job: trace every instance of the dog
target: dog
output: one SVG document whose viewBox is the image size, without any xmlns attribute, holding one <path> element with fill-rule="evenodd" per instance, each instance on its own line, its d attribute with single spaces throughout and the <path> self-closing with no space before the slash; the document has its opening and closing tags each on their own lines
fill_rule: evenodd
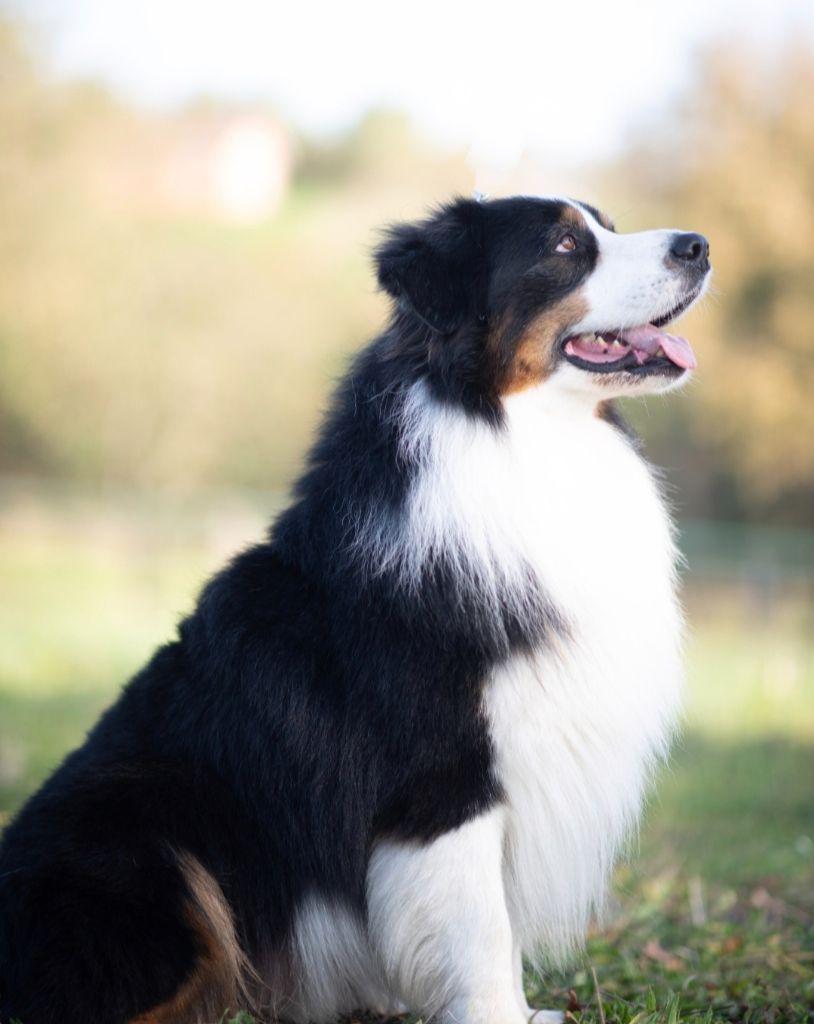
<svg viewBox="0 0 814 1024">
<path fill-rule="evenodd" d="M 522 957 L 542 966 L 565 962 L 602 906 L 612 866 L 636 823 L 653 770 L 667 751 L 680 703 L 682 617 L 676 594 L 676 556 L 670 519 L 657 481 L 612 401 L 621 396 L 666 392 L 688 380 L 696 361 L 688 341 L 663 329 L 702 296 L 711 273 L 705 237 L 672 229 L 622 234 L 595 207 L 565 198 L 452 200 L 420 222 L 392 227 L 374 253 L 379 284 L 393 301 L 389 322 L 342 379 L 291 500 L 263 542 L 239 555 L 203 589 L 196 608 L 9 826 L 0 851 L 0 1018 L 31 1024 L 175 1024 L 218 1020 L 227 1008 L 247 1007 L 262 1020 L 329 1022 L 357 1007 L 384 1014 L 409 1011 L 449 1024 L 525 1024 L 535 1014 L 523 994 Z"/>
</svg>

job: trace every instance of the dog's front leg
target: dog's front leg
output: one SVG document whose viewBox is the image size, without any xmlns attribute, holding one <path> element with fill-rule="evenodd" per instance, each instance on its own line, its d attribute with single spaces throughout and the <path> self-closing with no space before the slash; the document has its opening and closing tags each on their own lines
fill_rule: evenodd
<svg viewBox="0 0 814 1024">
<path fill-rule="evenodd" d="M 368 902 L 370 934 L 394 989 L 412 1011 L 450 1024 L 526 1024 L 515 989 L 512 935 L 502 879 L 504 816 L 502 808 L 497 808 L 430 842 L 388 840 L 375 846 L 368 873 Z"/>
<path fill-rule="evenodd" d="M 522 951 L 519 943 L 516 938 L 513 950 L 515 989 L 518 1002 L 528 1024 L 563 1024 L 565 1014 L 561 1011 L 541 1009 L 535 1009 L 529 1005 L 526 998 L 523 974 L 523 960 Z"/>
</svg>

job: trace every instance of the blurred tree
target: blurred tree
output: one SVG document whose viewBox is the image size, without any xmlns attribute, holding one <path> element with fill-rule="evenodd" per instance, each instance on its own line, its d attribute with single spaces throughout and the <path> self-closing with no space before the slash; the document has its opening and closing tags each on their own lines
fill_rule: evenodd
<svg viewBox="0 0 814 1024">
<path fill-rule="evenodd" d="M 12 27 L 5 24 L 0 45 L 5 87 L 0 98 L 0 421 L 0 471 L 63 476 L 79 481 L 191 488 L 202 485 L 279 487 L 288 481 L 298 465 L 331 382 L 349 352 L 358 347 L 381 320 L 384 303 L 375 293 L 367 264 L 375 226 L 397 213 L 408 217 L 465 184 L 467 170 L 459 157 L 436 154 L 419 141 L 402 115 L 374 113 L 337 144 L 325 174 L 300 174 L 282 207 L 271 216 L 245 223 L 226 223 L 203 204 L 167 203 L 166 171 L 172 171 L 172 196 L 184 189 L 177 173 L 192 174 L 186 194 L 202 189 L 200 166 L 209 137 L 231 111 L 208 102 L 163 118 L 133 111 L 93 84 L 50 84 L 26 55 Z"/>
<path fill-rule="evenodd" d="M 695 88 L 648 143 L 640 142 L 615 171 L 616 188 L 628 196 L 648 197 L 637 205 L 645 220 L 695 227 L 710 236 L 715 273 L 713 296 L 687 329 L 701 356 L 698 381 L 656 433 L 657 454 L 679 465 L 683 491 L 692 496 L 697 509 L 713 515 L 814 525 L 814 55 L 804 50 L 788 51 L 773 65 L 760 55 L 719 46 L 700 55 Z M 677 429 L 681 440 L 668 451 L 669 435 Z"/>
<path fill-rule="evenodd" d="M 145 486 L 281 486 L 295 471 L 335 372 L 381 321 L 385 303 L 375 293 L 367 259 L 379 223 L 419 215 L 429 204 L 472 188 L 471 172 L 461 153 L 438 152 L 397 111 L 372 111 L 343 138 L 330 143 L 299 142 L 293 186 L 279 209 L 250 223 L 225 223 L 202 206 L 167 203 L 166 168 L 199 171 L 197 149 L 225 119 L 241 112 L 210 103 L 162 117 L 133 110 L 96 85 L 51 82 L 32 61 L 11 24 L 0 24 L 0 471 Z M 597 194 L 617 215 L 622 229 L 673 223 L 708 233 L 716 266 L 715 295 L 687 326 L 702 367 L 688 393 L 662 403 L 652 418 L 641 403 L 631 406 L 656 461 L 671 469 L 685 514 L 814 525 L 814 54 L 800 50 L 769 66 L 755 55 L 722 45 L 699 56 L 695 87 L 613 166 L 596 170 Z"/>
</svg>

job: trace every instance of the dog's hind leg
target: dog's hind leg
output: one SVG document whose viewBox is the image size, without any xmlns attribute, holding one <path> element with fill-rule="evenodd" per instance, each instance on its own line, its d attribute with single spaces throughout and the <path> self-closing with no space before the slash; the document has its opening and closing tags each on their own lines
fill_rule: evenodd
<svg viewBox="0 0 814 1024">
<path fill-rule="evenodd" d="M 435 1017 L 446 1024 L 526 1024 L 515 989 L 512 934 L 502 878 L 504 827 L 502 808 L 497 808 L 428 843 L 389 840 L 374 847 L 368 874 L 369 931 L 391 984 L 412 1011 Z"/>
<path fill-rule="evenodd" d="M 20 868 L 0 881 L 0 1020 L 19 1019 L 27 1024 L 175 1024 L 191 1024 L 219 1019 L 225 1008 L 237 1008 L 243 965 L 229 911 L 218 884 L 194 859 L 165 850 L 136 848 L 107 849 L 105 858 L 87 853 L 85 866 L 52 863 Z"/>
</svg>

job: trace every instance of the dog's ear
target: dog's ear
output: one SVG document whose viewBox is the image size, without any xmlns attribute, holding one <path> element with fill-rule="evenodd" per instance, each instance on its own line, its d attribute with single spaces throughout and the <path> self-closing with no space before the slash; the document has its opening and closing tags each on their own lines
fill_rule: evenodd
<svg viewBox="0 0 814 1024">
<path fill-rule="evenodd" d="M 484 273 L 482 211 L 477 201 L 461 199 L 441 209 L 436 215 L 421 223 L 397 225 L 389 229 L 386 239 L 376 250 L 375 257 L 379 285 L 389 294 L 407 307 L 428 326 L 441 334 L 452 334 L 470 316 L 474 317 L 480 314 Z"/>
</svg>

